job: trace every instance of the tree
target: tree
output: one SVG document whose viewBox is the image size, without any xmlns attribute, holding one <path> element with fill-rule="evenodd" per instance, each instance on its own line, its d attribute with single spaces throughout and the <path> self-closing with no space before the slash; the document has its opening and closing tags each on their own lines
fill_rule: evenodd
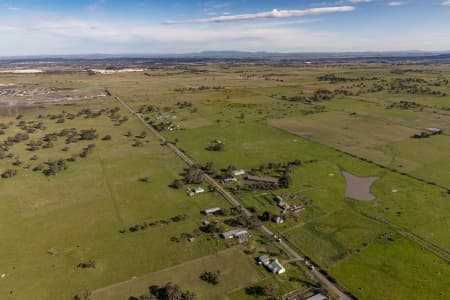
<svg viewBox="0 0 450 300">
<path fill-rule="evenodd" d="M 210 174 L 210 175 L 215 173 L 216 171 L 216 167 L 214 162 L 208 162 L 202 169 L 206 172 L 204 173 Z"/>
<path fill-rule="evenodd" d="M 91 299 L 91 295 L 92 293 L 90 291 L 86 290 L 84 290 L 81 294 L 77 295 L 74 296 L 74 300 L 89 300 Z"/>
<path fill-rule="evenodd" d="M 221 214 L 221 215 L 225 216 L 229 216 L 231 214 L 231 210 L 229 208 L 225 207 L 223 208 L 222 208 L 220 212 Z"/>
<path fill-rule="evenodd" d="M 92 260 L 87 261 L 89 262 L 83 262 L 78 264 L 77 267 L 80 268 L 84 269 L 89 268 L 95 268 L 96 266 L 96 261 Z"/>
<path fill-rule="evenodd" d="M 92 140 L 97 138 L 97 134 L 96 130 L 91 128 L 92 129 L 85 130 L 81 130 L 80 135 L 80 139 L 83 140 Z"/>
<path fill-rule="evenodd" d="M 237 217 L 237 222 L 242 226 L 244 226 L 250 229 L 254 229 L 260 226 L 260 222 L 257 217 L 253 216 L 248 216 L 244 213 L 241 214 L 241 215 Z"/>
<path fill-rule="evenodd" d="M 148 183 L 149 181 L 150 183 L 150 178 L 151 180 L 150 176 L 145 176 L 140 178 L 139 177 L 139 181 Z"/>
<path fill-rule="evenodd" d="M 176 284 L 169 282 L 164 287 L 162 294 L 163 297 L 162 298 L 166 300 L 181 300 L 183 295 L 183 293 L 180 287 Z"/>
<path fill-rule="evenodd" d="M 204 232 L 208 233 L 217 234 L 223 233 L 225 229 L 224 229 L 223 225 L 216 223 L 212 222 L 205 226 L 206 227 L 201 228 Z"/>
<path fill-rule="evenodd" d="M 218 269 L 217 271 L 209 272 L 204 272 L 200 275 L 200 279 L 213 285 L 215 285 L 219 284 L 220 280 L 220 272 Z"/>
<path fill-rule="evenodd" d="M 222 151 L 224 148 L 224 144 L 220 141 L 216 141 L 212 142 L 210 146 L 208 146 L 207 150 L 212 151 Z"/>
<path fill-rule="evenodd" d="M 172 184 L 169 186 L 176 189 L 179 189 L 183 188 L 184 184 L 185 183 L 181 180 L 179 179 L 175 179 L 177 180 L 174 180 Z"/>
<path fill-rule="evenodd" d="M 197 184 L 202 183 L 202 170 L 197 167 L 193 166 L 189 168 L 184 175 L 184 182 L 187 184 Z"/>
<path fill-rule="evenodd" d="M 261 221 L 266 222 L 270 220 L 271 218 L 272 217 L 270 212 L 266 211 L 259 217 Z"/>
<path fill-rule="evenodd" d="M 7 170 L 3 173 L 2 173 L 1 177 L 4 178 L 10 178 L 16 176 L 17 172 L 17 170 L 13 169 L 9 169 Z"/>
<path fill-rule="evenodd" d="M 264 294 L 264 288 L 258 285 L 254 285 L 254 286 L 247 287 L 245 290 L 246 294 L 256 296 L 263 296 Z"/>
</svg>

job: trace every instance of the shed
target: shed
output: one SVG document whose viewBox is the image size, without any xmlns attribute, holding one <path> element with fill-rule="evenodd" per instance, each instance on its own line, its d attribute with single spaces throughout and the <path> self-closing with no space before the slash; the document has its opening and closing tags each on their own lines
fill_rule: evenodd
<svg viewBox="0 0 450 300">
<path fill-rule="evenodd" d="M 235 229 L 233 230 L 232 230 L 225 232 L 221 234 L 221 237 L 225 239 L 229 239 L 237 237 L 241 235 L 246 234 L 248 235 L 248 231 L 243 229 Z"/>
<path fill-rule="evenodd" d="M 265 255 L 261 255 L 263 256 L 258 257 L 257 262 L 258 260 L 258 264 L 262 265 L 266 265 L 270 263 L 270 259 L 269 256 Z"/>
<path fill-rule="evenodd" d="M 245 174 L 246 173 L 245 170 L 241 169 L 237 170 L 235 170 L 232 172 L 233 176 L 240 176 Z"/>
<path fill-rule="evenodd" d="M 328 297 L 320 293 L 317 294 L 311 297 L 307 298 L 307 300 L 327 300 L 328 298 Z"/>
<path fill-rule="evenodd" d="M 442 134 L 443 130 L 442 132 L 442 129 L 436 128 L 426 128 L 426 130 L 433 134 Z"/>
<path fill-rule="evenodd" d="M 209 208 L 202 211 L 202 212 L 204 215 L 215 214 L 219 213 L 221 210 L 221 208 L 217 207 L 213 208 Z"/>
<path fill-rule="evenodd" d="M 224 180 L 223 178 L 223 183 L 237 182 L 237 179 L 235 178 L 225 178 Z"/>
</svg>

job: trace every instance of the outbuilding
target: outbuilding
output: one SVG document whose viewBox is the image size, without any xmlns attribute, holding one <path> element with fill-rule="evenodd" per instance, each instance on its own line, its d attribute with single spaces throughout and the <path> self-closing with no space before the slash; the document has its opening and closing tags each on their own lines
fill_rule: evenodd
<svg viewBox="0 0 450 300">
<path fill-rule="evenodd" d="M 243 235 L 248 235 L 248 231 L 243 229 L 235 229 L 222 233 L 221 236 L 222 238 L 227 239 L 236 238 Z"/>
<path fill-rule="evenodd" d="M 237 170 L 232 171 L 233 176 L 240 176 L 245 174 L 246 173 L 245 170 L 241 169 Z"/>
<path fill-rule="evenodd" d="M 205 215 L 216 214 L 220 213 L 221 209 L 222 208 L 216 207 L 215 208 L 211 208 L 203 210 L 202 213 Z"/>
</svg>

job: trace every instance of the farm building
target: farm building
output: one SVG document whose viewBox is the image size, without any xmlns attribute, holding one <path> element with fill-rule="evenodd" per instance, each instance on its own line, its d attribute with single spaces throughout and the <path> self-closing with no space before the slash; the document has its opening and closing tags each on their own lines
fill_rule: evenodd
<svg viewBox="0 0 450 300">
<path fill-rule="evenodd" d="M 228 231 L 221 234 L 221 237 L 225 239 L 238 238 L 241 236 L 247 235 L 248 237 L 248 231 L 243 229 L 236 229 L 234 230 Z"/>
<path fill-rule="evenodd" d="M 327 300 L 328 298 L 328 297 L 322 294 L 319 293 L 311 297 L 307 298 L 307 300 Z"/>
<path fill-rule="evenodd" d="M 283 202 L 283 198 L 281 196 L 277 195 L 276 196 L 275 194 L 274 199 L 277 203 L 279 203 Z"/>
<path fill-rule="evenodd" d="M 290 207 L 291 206 L 287 203 L 281 202 L 279 203 L 278 204 L 278 205 L 281 209 L 286 210 L 288 210 Z"/>
<path fill-rule="evenodd" d="M 258 264 L 262 265 L 266 265 L 266 264 L 270 263 L 270 259 L 269 256 L 265 255 L 261 255 L 263 256 L 258 257 L 257 262 L 258 260 Z"/>
<path fill-rule="evenodd" d="M 441 134 L 443 133 L 442 129 L 436 128 L 426 128 L 427 131 L 434 135 L 435 134 Z"/>
<path fill-rule="evenodd" d="M 221 210 L 221 208 L 215 207 L 216 208 L 211 208 L 203 210 L 202 212 L 204 215 L 215 214 L 219 213 Z"/>
<path fill-rule="evenodd" d="M 235 178 L 227 178 L 223 179 L 223 182 L 224 184 L 233 182 L 237 182 L 237 179 Z"/>
<path fill-rule="evenodd" d="M 188 190 L 189 196 L 194 196 L 201 193 L 204 193 L 205 191 L 202 187 L 198 187 L 193 189 Z"/>
<path fill-rule="evenodd" d="M 273 219 L 273 223 L 274 222 L 277 224 L 282 224 L 284 223 L 284 219 L 279 216 L 275 216 Z"/>
<path fill-rule="evenodd" d="M 244 178 L 246 184 L 267 184 L 278 185 L 279 181 L 277 178 L 269 177 L 264 177 L 248 175 Z"/>
<path fill-rule="evenodd" d="M 267 265 L 266 266 L 272 273 L 276 274 L 280 274 L 285 273 L 286 270 L 285 269 L 278 260 L 279 259 L 275 259 Z"/>
<path fill-rule="evenodd" d="M 270 271 L 275 274 L 281 274 L 285 272 L 286 271 L 285 269 L 278 260 L 279 259 L 275 259 L 271 261 L 270 262 L 270 258 L 266 255 L 264 255 L 259 257 L 258 258 L 258 264 L 263 265 Z"/>
<path fill-rule="evenodd" d="M 241 169 L 240 170 L 236 170 L 232 171 L 233 176 L 240 176 L 245 174 L 246 173 L 245 170 Z"/>
</svg>

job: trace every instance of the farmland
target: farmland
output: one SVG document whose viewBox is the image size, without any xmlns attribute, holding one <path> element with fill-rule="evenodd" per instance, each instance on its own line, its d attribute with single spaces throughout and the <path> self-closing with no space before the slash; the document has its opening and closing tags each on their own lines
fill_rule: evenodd
<svg viewBox="0 0 450 300">
<path fill-rule="evenodd" d="M 9 136 L 20 139 L 1 151 L 0 173 L 13 170 L 0 179 L 0 232 L 4 242 L 0 248 L 0 299 L 70 299 L 84 291 L 91 291 L 93 299 L 124 299 L 146 293 L 150 285 L 162 285 L 171 281 L 195 293 L 199 299 L 260 299 L 250 287 L 275 285 L 277 297 L 294 290 L 321 289 L 315 280 L 308 277 L 305 265 L 291 263 L 279 244 L 261 233 L 249 223 L 251 237 L 244 245 L 237 245 L 200 230 L 205 218 L 227 229 L 236 228 L 240 213 L 206 217 L 199 213 L 206 208 L 219 207 L 231 211 L 231 204 L 205 182 L 190 180 L 197 167 L 221 183 L 233 170 L 242 169 L 251 174 L 286 180 L 286 186 L 275 189 L 260 185 L 248 186 L 238 175 L 235 183 L 223 184 L 259 221 L 279 236 L 345 290 L 359 299 L 447 299 L 450 294 L 448 282 L 450 207 L 450 86 L 450 66 L 443 64 L 291 64 L 219 63 L 140 64 L 123 66 L 144 71 L 94 74 L 69 66 L 51 67 L 35 74 L 0 73 L 1 140 L 6 146 Z M 356 176 L 377 178 L 369 191 L 375 197 L 370 202 L 345 198 L 346 184 L 342 171 Z M 114 97 L 119 97 L 140 115 L 144 121 L 197 163 L 191 170 L 134 115 Z M 280 258 L 287 270 L 285 274 L 273 275 L 255 263 L 255 257 L 267 253 Z M 221 281 L 216 287 L 199 280 L 199 274 L 214 268 L 221 269 Z M 414 139 L 415 134 L 426 132 L 427 128 L 440 128 L 443 133 Z M 201 186 L 207 191 L 189 198 L 185 189 Z M 281 210 L 275 194 L 297 210 Z M 77 267 L 90 261 L 95 261 L 95 268 Z M 283 222 L 272 222 L 278 216 Z M 177 179 L 181 186 L 173 187 Z"/>
</svg>

